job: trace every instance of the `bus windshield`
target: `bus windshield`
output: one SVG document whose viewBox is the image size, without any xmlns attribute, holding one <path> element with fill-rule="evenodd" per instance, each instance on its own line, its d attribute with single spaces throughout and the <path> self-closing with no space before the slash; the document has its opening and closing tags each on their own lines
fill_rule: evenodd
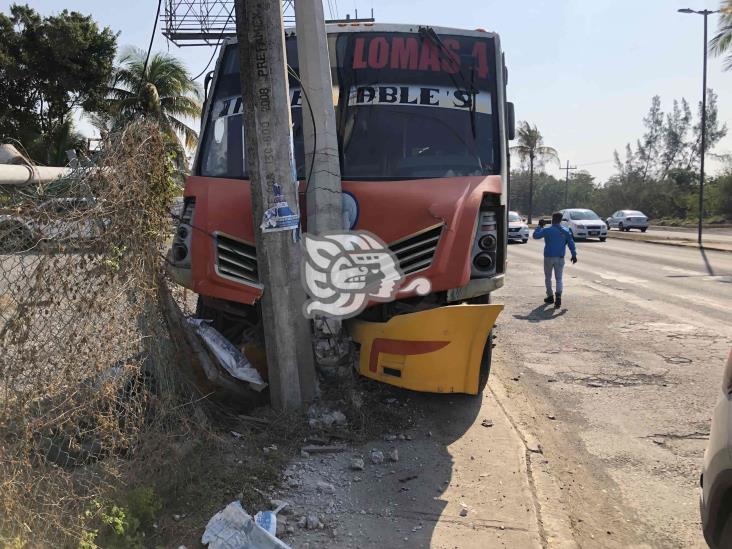
<svg viewBox="0 0 732 549">
<path fill-rule="evenodd" d="M 342 179 L 391 180 L 499 174 L 500 153 L 496 112 L 494 65 L 495 51 L 492 39 L 454 35 L 439 36 L 417 33 L 397 33 L 355 32 L 330 35 L 331 57 L 336 59 L 332 72 Z M 236 45 L 229 45 L 224 55 L 217 77 L 197 165 L 200 176 L 246 178 L 238 53 Z M 290 89 L 293 141 L 298 178 L 305 179 L 302 116 L 308 105 L 301 96 L 298 81 L 290 78 Z M 294 37 L 286 40 L 288 64 L 297 72 L 297 52 Z"/>
</svg>

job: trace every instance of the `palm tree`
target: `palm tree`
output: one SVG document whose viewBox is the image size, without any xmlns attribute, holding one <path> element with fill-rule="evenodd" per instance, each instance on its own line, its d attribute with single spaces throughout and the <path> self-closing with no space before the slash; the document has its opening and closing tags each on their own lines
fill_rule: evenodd
<svg viewBox="0 0 732 549">
<path fill-rule="evenodd" d="M 532 223 L 533 189 L 533 181 L 535 164 L 540 166 L 547 160 L 551 159 L 555 160 L 559 163 L 558 153 L 554 148 L 543 145 L 543 138 L 536 126 L 524 121 L 519 123 L 517 131 L 518 139 L 518 145 L 511 147 L 511 151 L 516 153 L 523 163 L 528 161 L 529 169 L 529 184 L 528 223 Z"/>
<path fill-rule="evenodd" d="M 720 17 L 717 35 L 711 40 L 710 49 L 715 55 L 720 56 L 732 49 L 732 0 L 723 0 L 720 6 Z M 730 52 L 725 59 L 724 66 L 725 70 L 732 70 L 732 52 Z"/>
<path fill-rule="evenodd" d="M 189 148 L 194 147 L 198 138 L 197 133 L 183 121 L 187 118 L 198 118 L 201 112 L 201 94 L 199 86 L 193 82 L 181 61 L 172 56 L 162 53 L 153 54 L 146 66 L 146 52 L 136 48 L 129 48 L 124 52 L 114 73 L 108 99 L 108 108 L 115 125 L 141 117 L 155 119 L 171 139 L 180 153 L 184 153 L 183 145 Z"/>
</svg>

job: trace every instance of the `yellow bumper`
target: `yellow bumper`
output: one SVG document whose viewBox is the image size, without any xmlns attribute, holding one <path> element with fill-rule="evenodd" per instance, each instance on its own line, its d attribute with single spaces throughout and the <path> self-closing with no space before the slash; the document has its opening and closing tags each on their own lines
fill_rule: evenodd
<svg viewBox="0 0 732 549">
<path fill-rule="evenodd" d="M 348 325 L 352 338 L 361 345 L 359 371 L 361 375 L 393 385 L 417 391 L 441 393 L 459 393 L 478 394 L 480 364 L 487 337 L 503 307 L 502 305 L 472 305 L 462 304 L 437 308 L 415 313 L 396 316 L 385 323 L 351 320 Z"/>
</svg>

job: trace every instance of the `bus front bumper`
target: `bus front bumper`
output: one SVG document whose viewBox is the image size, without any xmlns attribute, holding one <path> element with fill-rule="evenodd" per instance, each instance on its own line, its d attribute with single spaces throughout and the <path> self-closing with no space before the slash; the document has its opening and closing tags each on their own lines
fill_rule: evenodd
<svg viewBox="0 0 732 549">
<path fill-rule="evenodd" d="M 384 323 L 353 320 L 347 323 L 351 336 L 361 347 L 359 363 L 359 373 L 366 377 L 396 386 L 421 392 L 477 394 L 479 389 L 479 375 L 482 356 L 489 333 L 504 305 L 474 305 L 462 304 L 441 307 L 409 314 L 399 315 Z"/>
</svg>

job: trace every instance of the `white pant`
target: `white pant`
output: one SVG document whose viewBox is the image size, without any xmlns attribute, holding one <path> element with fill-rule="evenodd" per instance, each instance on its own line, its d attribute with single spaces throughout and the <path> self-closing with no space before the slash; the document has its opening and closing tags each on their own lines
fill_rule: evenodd
<svg viewBox="0 0 732 549">
<path fill-rule="evenodd" d="M 553 269 L 556 280 L 556 293 L 561 294 L 563 290 L 563 270 L 565 261 L 563 257 L 544 257 L 544 268 L 546 291 L 548 296 L 553 295 L 552 286 L 552 271 Z"/>
</svg>

